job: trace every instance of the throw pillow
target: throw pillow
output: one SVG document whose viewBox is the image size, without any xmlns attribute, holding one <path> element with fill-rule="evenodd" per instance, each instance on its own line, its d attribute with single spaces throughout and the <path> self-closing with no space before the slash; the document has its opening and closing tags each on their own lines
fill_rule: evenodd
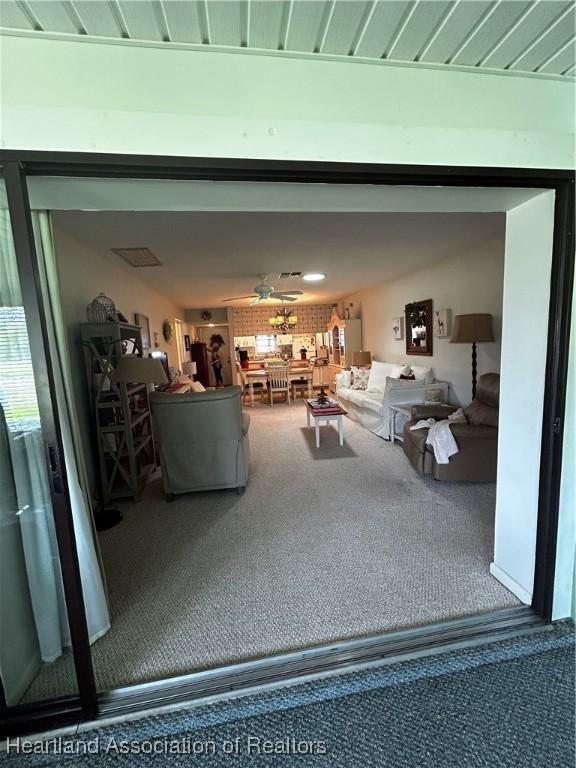
<svg viewBox="0 0 576 768">
<path fill-rule="evenodd" d="M 387 375 L 392 378 L 399 379 L 404 371 L 406 367 L 404 364 L 395 364 L 397 365 L 392 365 L 390 371 Z"/>
<path fill-rule="evenodd" d="M 411 371 L 414 375 L 416 380 L 421 382 L 425 384 L 431 384 L 433 381 L 432 367 L 414 365 L 416 366 L 412 366 L 412 371 Z"/>
<path fill-rule="evenodd" d="M 391 364 L 377 361 L 373 361 L 368 380 L 367 391 L 384 394 L 385 390 L 387 376 L 391 375 L 390 372 L 392 368 Z"/>
<path fill-rule="evenodd" d="M 370 373 L 370 368 L 361 368 L 353 366 L 351 368 L 352 376 L 351 389 L 356 390 L 365 390 L 367 389 Z"/>
<path fill-rule="evenodd" d="M 206 391 L 206 390 L 202 383 L 198 381 L 193 381 L 191 385 L 191 388 L 193 392 L 202 392 Z"/>
<path fill-rule="evenodd" d="M 442 403 L 443 393 L 443 389 L 431 388 L 427 388 L 425 391 L 425 404 L 437 404 Z"/>
<path fill-rule="evenodd" d="M 340 376 L 339 382 L 340 388 L 350 388 L 352 381 L 352 372 L 349 370 L 344 370 L 339 374 Z"/>
<path fill-rule="evenodd" d="M 400 380 L 415 380 L 415 375 L 412 373 L 408 375 L 402 374 L 399 377 Z"/>
</svg>

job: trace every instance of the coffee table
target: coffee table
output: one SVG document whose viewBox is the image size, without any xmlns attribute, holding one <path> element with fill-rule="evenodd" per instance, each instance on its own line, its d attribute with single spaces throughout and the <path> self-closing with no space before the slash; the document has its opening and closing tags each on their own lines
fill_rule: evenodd
<svg viewBox="0 0 576 768">
<path fill-rule="evenodd" d="M 314 408 L 308 399 L 305 402 L 307 414 L 307 427 L 311 428 L 311 417 L 314 421 L 316 434 L 316 447 L 320 448 L 320 424 L 323 420 L 328 426 L 330 421 L 337 421 L 338 425 L 339 443 L 342 447 L 344 443 L 343 422 L 343 416 L 348 412 L 338 405 L 324 409 Z"/>
</svg>

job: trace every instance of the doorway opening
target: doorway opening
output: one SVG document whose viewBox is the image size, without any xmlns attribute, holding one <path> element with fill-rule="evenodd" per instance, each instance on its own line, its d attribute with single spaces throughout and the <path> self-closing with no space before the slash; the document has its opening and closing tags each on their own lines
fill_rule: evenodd
<svg viewBox="0 0 576 768">
<path fill-rule="evenodd" d="M 262 442 L 263 452 L 261 456 L 262 460 L 262 466 L 265 467 L 265 460 L 271 459 L 275 460 L 279 458 L 282 459 L 280 455 L 279 447 L 290 448 L 290 444 L 294 431 L 292 422 L 288 425 L 283 425 L 278 421 L 271 424 L 270 419 L 267 424 L 265 420 L 274 415 L 274 419 L 282 419 L 288 414 L 288 410 L 282 412 L 276 403 L 271 407 L 265 405 L 263 400 L 255 402 L 253 410 L 251 407 L 250 396 L 245 401 L 245 409 L 252 418 L 255 423 L 261 418 L 261 422 L 264 426 L 264 430 L 261 434 L 268 436 L 273 436 L 269 447 L 265 446 L 264 437 Z M 218 665 L 224 664 L 249 658 L 250 654 L 247 654 L 242 646 L 243 639 L 241 633 L 238 636 L 238 628 L 241 627 L 241 623 L 236 621 L 232 623 L 232 631 L 231 636 L 232 644 L 239 648 L 239 656 L 225 659 L 217 658 L 214 660 L 204 660 L 204 667 L 209 668 Z M 307 458 L 301 470 L 295 465 L 296 476 L 290 476 L 287 485 L 288 495 L 284 498 L 280 499 L 280 507 L 285 511 L 290 508 L 290 496 L 297 492 L 298 484 L 298 472 L 301 471 L 307 472 L 310 468 L 315 466 L 310 461 L 315 461 L 317 468 L 312 473 L 321 471 L 320 470 L 321 463 L 315 459 Z M 379 446 L 383 445 L 382 438 L 371 430 L 366 428 L 360 421 L 355 421 L 350 423 L 350 439 L 348 449 L 352 448 L 352 453 L 358 448 L 354 444 L 353 436 L 356 434 L 363 439 L 366 438 L 371 441 L 370 446 Z M 336 307 L 330 306 L 331 313 L 328 318 L 328 323 L 324 326 L 327 330 L 330 327 L 333 329 L 335 325 L 329 326 L 332 320 L 332 310 L 336 310 L 337 316 L 344 324 L 347 320 L 352 328 L 352 321 L 356 319 L 362 319 L 362 317 L 358 318 L 351 316 L 354 312 L 354 301 L 343 301 L 353 295 L 348 294 L 341 297 L 342 299 L 342 306 L 338 306 L 338 302 L 336 302 Z M 341 336 L 339 332 L 338 339 L 337 351 L 341 359 L 336 363 L 334 354 L 336 350 L 335 344 L 332 344 L 333 350 L 333 358 L 331 361 L 329 356 L 327 367 L 331 365 L 339 365 L 342 361 L 342 357 L 345 357 L 347 346 L 349 349 L 349 341 L 346 340 L 345 333 Z M 515 579 L 514 578 L 506 584 L 505 591 L 507 595 L 512 595 L 512 605 L 518 605 L 522 602 L 529 602 L 522 593 L 518 594 L 517 584 L 514 584 Z M 277 483 L 275 486 L 274 482 L 270 483 L 270 478 L 274 479 L 274 474 L 264 472 L 263 475 L 264 488 L 265 486 L 271 495 L 270 497 L 281 495 L 287 489 L 281 488 L 279 492 Z M 237 339 L 245 338 L 251 334 L 242 335 L 236 332 L 234 324 L 234 318 L 231 323 L 226 324 L 230 335 L 235 340 L 233 343 L 231 338 L 227 339 L 231 342 L 227 345 L 229 349 L 240 345 L 235 344 Z M 124 679 L 122 682 L 118 679 L 108 686 L 101 686 L 101 688 L 111 687 L 113 688 L 128 684 L 132 682 L 144 682 L 145 679 L 158 679 L 158 675 L 155 670 L 153 677 L 143 678 L 136 680 L 133 678 L 130 680 Z M 267 558 L 253 561 L 253 566 L 258 567 L 258 566 L 267 568 L 272 572 L 275 566 L 274 557 L 267 556 Z M 203 663 L 201 659 L 200 661 L 191 667 L 188 663 L 184 670 L 168 670 L 168 675 L 173 676 L 177 674 L 182 674 L 187 671 L 193 671 L 203 668 Z M 442 489 L 443 485 L 436 485 L 436 483 L 441 483 L 441 480 L 434 480 L 431 478 L 425 479 L 422 482 L 428 487 L 435 488 L 434 493 L 441 496 L 443 492 Z M 290 649 L 290 646 L 284 646 L 283 648 L 275 649 L 273 648 L 263 652 L 259 649 L 254 655 L 255 658 L 261 658 L 266 655 L 272 654 Z M 207 333 L 211 330 L 209 324 L 204 326 L 200 326 L 196 329 L 198 332 L 198 341 L 201 343 L 206 343 L 204 340 Z M 498 562 L 496 562 L 499 556 L 505 558 L 498 561 L 501 563 L 506 562 L 506 549 L 505 547 L 498 552 L 496 547 L 496 552 L 492 555 L 494 558 L 493 562 L 496 566 L 501 567 Z M 290 540 L 290 530 L 286 528 L 282 528 L 280 538 L 277 539 L 276 544 L 280 544 L 282 539 L 284 543 Z M 227 573 L 237 573 L 243 564 L 239 563 L 236 563 L 231 559 L 227 563 L 222 563 L 225 572 L 227 564 L 229 567 L 232 563 L 235 567 Z M 212 518 L 210 520 L 204 519 L 201 524 L 202 525 L 210 527 L 213 523 L 217 528 L 218 522 L 218 510 L 216 510 L 216 515 Z M 403 449 L 400 445 L 392 443 L 392 446 L 385 442 L 386 448 L 393 447 L 396 452 L 396 457 L 400 456 L 406 458 L 403 453 Z M 397 512 L 400 514 L 402 510 L 406 508 L 406 495 L 402 496 L 401 494 L 397 497 L 403 504 L 397 504 Z M 260 527 L 253 530 L 252 533 L 256 532 L 261 535 L 262 531 L 266 534 L 266 519 L 263 518 L 257 522 L 261 523 Z M 521 208 L 525 205 L 529 206 L 532 199 L 538 197 L 535 195 L 529 195 L 518 205 L 512 208 Z M 207 569 L 200 574 L 196 573 L 195 575 L 200 577 L 200 583 L 202 578 L 210 574 L 210 570 L 214 564 L 213 562 L 207 562 Z M 264 538 L 260 542 L 260 554 L 266 554 L 266 547 L 270 548 L 270 542 L 266 543 L 266 537 L 264 534 Z M 304 440 L 303 445 L 309 453 L 305 455 L 309 457 L 313 456 L 312 446 L 307 444 L 307 438 L 305 432 L 302 439 Z M 316 333 L 320 333 L 320 329 L 310 334 L 310 339 L 314 339 L 314 352 L 320 352 L 321 343 L 316 347 Z M 318 488 L 315 489 L 313 485 L 306 489 L 311 495 L 316 494 L 315 500 L 322 502 L 322 498 L 318 496 Z M 383 357 L 383 355 L 374 353 L 373 361 L 377 363 L 391 363 L 395 362 L 383 359 L 376 359 L 379 357 Z M 306 646 L 307 641 L 302 642 L 301 638 L 292 643 L 292 648 L 302 648 Z M 340 637 L 335 639 L 348 639 L 360 636 L 364 633 L 355 631 L 354 635 L 340 635 Z M 347 505 L 345 512 L 350 516 L 350 511 L 349 506 L 350 498 L 343 492 L 344 501 Z M 507 249 L 510 244 L 514 250 L 520 248 L 520 243 L 504 241 Z M 112 529 L 104 535 L 111 537 L 123 529 L 119 527 L 116 529 Z M 372 472 L 368 474 L 364 481 L 369 482 L 369 477 L 374 477 L 377 473 L 377 468 L 375 464 Z M 334 458 L 330 455 L 324 465 L 324 466 L 328 467 L 331 461 L 341 461 L 341 458 Z M 520 211 L 520 216 L 529 217 L 535 213 L 525 209 L 526 210 Z M 202 306 L 196 306 L 184 307 L 184 309 L 189 309 L 192 311 L 200 311 Z M 281 461 L 283 465 L 282 469 L 285 474 L 289 476 L 289 471 L 286 470 L 287 460 Z M 501 604 L 497 606 L 493 605 L 487 610 L 490 610 L 496 608 L 505 608 L 510 606 L 510 604 L 503 605 Z M 500 337 L 503 344 L 506 336 L 506 329 L 503 327 Z M 282 433 L 282 426 L 288 426 L 290 433 L 283 436 Z M 533 462 L 535 457 L 537 463 L 539 458 L 539 452 L 538 455 L 528 456 L 528 460 Z M 373 627 L 369 627 L 368 632 L 364 634 L 374 635 L 375 631 Z M 324 641 L 320 639 L 312 642 L 312 646 L 317 646 Z M 185 498 L 184 494 L 181 498 L 177 498 L 175 504 L 181 504 Z M 337 446 L 330 445 L 326 441 L 325 446 L 335 451 Z M 459 613 L 447 618 L 459 618 L 466 614 L 460 613 Z M 528 584 L 528 589 L 526 590 L 529 594 L 530 599 L 532 596 L 531 584 Z M 531 508 L 537 507 L 537 497 L 536 500 L 532 499 Z M 337 396 L 336 390 L 340 388 L 334 380 L 335 385 L 333 395 Z M 513 385 L 513 376 L 511 372 L 510 375 L 509 381 L 511 388 Z M 501 574 L 497 573 L 495 568 L 493 568 L 492 573 L 498 575 L 502 582 Z M 360 348 L 354 351 L 358 352 L 373 351 Z M 429 623 L 430 619 L 430 615 L 427 615 L 423 623 Z M 432 385 L 438 381 L 437 377 L 427 384 Z M 461 398 L 457 398 L 459 402 L 453 404 L 458 404 L 465 405 Z M 552 209 L 549 204 L 546 213 L 547 217 Z M 303 505 L 297 512 L 307 512 Z M 134 592 L 132 595 L 135 601 L 139 598 Z M 335 499 L 331 499 L 333 509 L 336 503 Z M 126 514 L 126 518 L 121 525 L 123 528 L 128 518 Z M 360 303 L 364 306 L 364 301 L 368 301 L 368 307 L 369 305 L 369 297 Z M 227 316 L 228 320 L 233 313 L 234 308 L 232 310 Z M 498 520 L 497 518 L 496 527 L 496 533 L 498 536 Z M 382 630 L 390 629 L 394 628 L 391 626 L 389 627 L 382 627 Z M 323 522 L 320 527 L 326 527 L 326 521 Z M 177 355 L 180 362 L 182 363 L 179 351 Z M 525 574 L 520 574 L 521 578 L 528 573 L 529 576 L 529 569 Z M 476 606 L 476 610 L 472 611 L 472 613 L 477 613 L 483 610 L 478 611 Z M 512 324 L 511 326 L 511 337 L 514 329 Z M 367 345 L 363 341 L 361 347 L 366 347 Z M 504 353 L 502 356 L 502 365 L 504 365 Z M 542 417 L 542 410 L 540 410 L 540 424 Z M 528 545 L 530 545 L 529 540 L 522 543 Z M 368 451 L 364 454 L 364 458 L 368 455 L 370 451 Z M 371 613 L 373 609 L 368 605 L 368 609 Z M 507 212 L 506 217 L 508 218 L 512 215 Z M 422 283 L 427 287 L 431 284 L 429 283 Z M 326 638 L 323 640 L 329 642 L 330 642 L 330 638 Z M 299 404 L 303 407 L 302 397 Z M 378 453 L 378 448 L 374 448 L 374 452 Z M 360 488 L 358 494 L 352 494 L 358 497 L 360 494 Z M 349 460 L 355 458 L 349 455 L 348 455 Z M 483 211 L 484 214 L 489 214 L 489 211 Z M 155 645 L 155 641 L 152 638 L 152 645 Z M 450 307 L 442 307 L 442 309 L 450 309 Z M 289 449 L 285 455 L 289 457 Z M 318 542 L 323 534 L 319 534 Z M 467 213 L 465 211 L 458 212 L 461 214 Z M 224 517 L 227 510 L 219 510 L 224 512 Z M 339 366 L 344 369 L 349 366 Z M 336 375 L 340 375 L 340 371 L 338 374 L 334 373 L 334 379 Z M 502 568 L 503 571 L 507 573 L 506 568 Z M 350 493 L 350 489 L 348 486 L 347 493 Z M 504 318 L 506 317 L 505 310 L 503 313 Z M 419 296 L 423 299 L 428 297 L 423 296 Z M 232 518 L 235 513 L 235 509 L 232 513 Z M 302 304 L 303 308 L 307 306 L 306 304 Z M 349 539 L 354 538 L 352 537 L 353 530 Z M 392 317 L 391 320 L 397 319 L 396 317 Z M 96 643 L 93 648 L 95 653 Z M 243 307 L 237 307 L 238 311 Z M 217 329 L 216 323 L 214 326 L 215 330 Z M 326 347 L 330 348 L 330 342 Z M 327 431 L 326 436 L 331 435 Z M 245 497 L 241 497 L 241 503 Z M 479 508 L 483 505 L 479 504 L 477 506 Z M 494 584 L 498 583 L 494 578 Z M 148 599 L 152 593 L 148 593 Z M 146 502 L 135 502 L 141 504 Z M 542 352 L 542 347 L 540 347 L 540 352 Z M 446 499 L 444 499 L 444 504 L 446 504 Z M 416 366 L 411 366 L 411 368 L 418 367 Z M 264 509 L 265 504 L 261 505 Z M 515 565 L 512 561 L 511 566 Z M 392 336 L 392 332 L 390 328 L 390 333 Z M 542 360 L 540 360 L 540 365 L 542 364 Z M 500 488 L 497 493 L 500 494 Z M 505 495 L 503 498 L 505 504 Z M 534 539 L 531 543 L 534 545 Z M 228 555 L 231 553 L 228 549 Z M 508 209 L 508 211 L 512 211 L 512 209 Z M 551 234 L 551 228 L 549 233 L 547 234 Z M 343 340 L 345 344 L 341 344 Z M 404 353 L 401 357 L 405 357 Z M 324 369 L 324 373 L 326 373 L 326 369 Z M 491 373 L 495 371 L 487 371 Z M 314 387 L 314 379 L 312 383 Z M 363 487 L 361 491 L 365 491 Z M 172 509 L 175 507 L 170 507 L 168 508 Z M 505 519 L 505 515 L 501 520 Z M 223 533 L 222 529 L 219 533 Z M 305 546 L 304 546 L 304 553 L 306 548 Z M 533 546 L 533 550 L 535 550 L 535 546 Z M 305 588 L 303 592 L 307 592 Z M 245 593 L 243 597 L 247 597 Z M 411 626 L 415 626 L 413 622 Z M 278 399 L 273 397 L 273 400 Z M 288 459 L 288 464 L 291 462 Z M 334 523 L 333 518 L 331 523 Z M 166 560 L 166 565 L 169 563 Z M 491 565 L 488 562 L 488 567 Z M 446 344 L 451 343 L 447 341 Z M 353 350 L 350 349 L 351 354 Z M 335 552 L 333 555 L 335 559 Z M 436 344 L 440 343 L 435 341 Z M 520 582 L 517 583 L 521 586 Z M 462 314 L 466 314 L 464 311 Z M 344 447 L 346 449 L 346 443 Z M 495 503 L 497 506 L 497 500 Z M 181 539 L 181 533 L 179 537 Z M 371 331 L 368 332 L 370 335 Z M 375 347 L 375 345 L 370 345 Z M 328 480 L 328 485 L 330 484 Z"/>
</svg>

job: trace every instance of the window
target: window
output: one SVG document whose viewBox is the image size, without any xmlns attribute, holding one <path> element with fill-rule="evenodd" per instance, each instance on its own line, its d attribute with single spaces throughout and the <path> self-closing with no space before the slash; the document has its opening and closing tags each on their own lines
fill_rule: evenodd
<svg viewBox="0 0 576 768">
<path fill-rule="evenodd" d="M 257 335 L 255 344 L 256 348 L 256 354 L 263 354 L 274 353 L 276 350 L 276 337 L 273 335 Z"/>
<path fill-rule="evenodd" d="M 22 307 L 0 307 L 0 400 L 9 430 L 13 432 L 24 432 L 40 428 L 39 415 L 25 315 Z"/>
</svg>

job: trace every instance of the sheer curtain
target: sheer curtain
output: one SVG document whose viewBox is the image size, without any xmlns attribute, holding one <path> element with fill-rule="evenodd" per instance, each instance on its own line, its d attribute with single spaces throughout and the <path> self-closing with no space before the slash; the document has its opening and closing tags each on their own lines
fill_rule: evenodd
<svg viewBox="0 0 576 768">
<path fill-rule="evenodd" d="M 26 322 L 20 290 L 8 211 L 2 207 L 0 215 L 0 399 L 3 407 L 17 506 L 13 513 L 18 516 L 26 567 L 26 572 L 41 658 L 45 661 L 53 661 L 70 642 L 57 549 L 43 440 L 36 397 Z"/>
<path fill-rule="evenodd" d="M 31 356 L 8 211 L 2 190 L 0 196 L 0 402 L 3 412 L 2 426 L 12 469 L 16 509 L 1 509 L 6 521 L 20 528 L 26 577 L 40 658 L 46 662 L 55 661 L 70 644 L 70 640 L 47 472 L 46 458 L 35 388 Z M 47 262 L 44 277 L 44 288 L 51 312 L 50 342 L 52 358 L 56 361 L 56 382 L 66 463 L 70 487 L 74 525 L 77 542 L 90 638 L 92 642 L 106 632 L 110 625 L 106 595 L 92 522 L 91 501 L 86 493 L 85 472 L 78 446 L 78 430 L 71 398 L 69 365 L 61 320 L 57 278 L 47 213 L 34 216 L 37 235 Z M 3 627 L 3 642 L 14 642 L 10 635 L 10 627 Z M 0 675 L 5 676 L 0 664 Z"/>
<path fill-rule="evenodd" d="M 62 436 L 72 508 L 76 540 L 90 641 L 93 642 L 109 630 L 110 622 L 105 585 L 101 563 L 97 537 L 93 521 L 93 509 L 74 397 L 66 332 L 62 315 L 58 274 L 51 230 L 49 214 L 43 210 L 32 212 L 36 248 L 41 268 L 41 278 L 45 304 L 49 311 L 49 342 L 53 360 L 59 362 L 55 367 L 55 382 L 58 402 L 60 407 Z"/>
</svg>

